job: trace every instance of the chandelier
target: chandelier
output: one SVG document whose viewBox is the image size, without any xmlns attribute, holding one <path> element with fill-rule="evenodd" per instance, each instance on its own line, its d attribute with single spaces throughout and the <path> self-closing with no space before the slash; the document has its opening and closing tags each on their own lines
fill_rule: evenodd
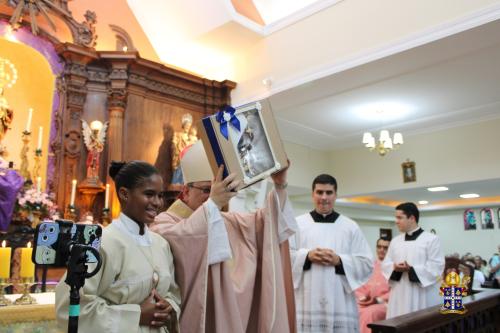
<svg viewBox="0 0 500 333">
<path fill-rule="evenodd" d="M 389 152 L 397 148 L 404 143 L 402 134 L 398 132 L 394 133 L 392 140 L 388 130 L 381 130 L 379 136 L 378 143 L 370 132 L 365 132 L 363 136 L 363 140 L 362 141 L 366 148 L 370 149 L 370 151 L 377 151 L 380 156 L 385 156 Z"/>
</svg>

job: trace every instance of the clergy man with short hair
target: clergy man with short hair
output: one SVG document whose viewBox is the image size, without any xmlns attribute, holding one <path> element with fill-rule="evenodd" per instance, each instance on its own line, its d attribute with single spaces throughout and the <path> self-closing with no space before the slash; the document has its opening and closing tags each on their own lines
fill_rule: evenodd
<svg viewBox="0 0 500 333">
<path fill-rule="evenodd" d="M 388 306 L 387 318 L 390 318 L 416 311 L 439 304 L 442 300 L 439 294 L 440 278 L 444 270 L 445 262 L 439 238 L 435 235 L 425 231 L 418 225 L 419 217 L 419 211 L 415 203 L 407 202 L 397 206 L 395 213 L 395 222 L 401 234 L 392 240 L 387 254 L 382 264 L 383 275 L 388 279 L 391 290 Z"/>
<path fill-rule="evenodd" d="M 334 208 L 337 192 L 337 183 L 335 178 L 327 174 L 322 174 L 315 178 L 312 185 L 312 198 L 315 206 L 314 210 L 297 218 L 299 230 L 290 240 L 292 260 L 292 268 L 297 310 L 297 328 L 299 332 L 359 332 L 357 304 L 354 291 L 368 281 L 373 269 L 373 257 L 369 246 L 357 223 L 347 217 L 336 212 Z"/>
</svg>

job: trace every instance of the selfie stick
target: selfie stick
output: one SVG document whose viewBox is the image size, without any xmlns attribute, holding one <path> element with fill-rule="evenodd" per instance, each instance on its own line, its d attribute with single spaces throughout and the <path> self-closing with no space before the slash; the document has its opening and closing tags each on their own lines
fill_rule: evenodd
<svg viewBox="0 0 500 333">
<path fill-rule="evenodd" d="M 94 276 L 98 272 L 101 267 L 102 263 L 99 253 L 95 248 L 73 242 L 69 242 L 69 253 L 67 268 L 67 276 L 65 281 L 70 287 L 70 301 L 68 327 L 68 333 L 78 333 L 78 320 L 80 312 L 80 298 L 79 291 L 84 285 L 85 279 Z M 94 255 L 97 260 L 96 267 L 92 272 L 88 273 L 86 264 L 87 258 L 86 251 L 90 251 Z"/>
</svg>

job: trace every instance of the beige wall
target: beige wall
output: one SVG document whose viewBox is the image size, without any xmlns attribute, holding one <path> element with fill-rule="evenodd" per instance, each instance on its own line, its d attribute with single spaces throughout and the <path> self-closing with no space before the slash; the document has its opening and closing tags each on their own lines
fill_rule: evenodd
<svg viewBox="0 0 500 333">
<path fill-rule="evenodd" d="M 405 143 L 396 151 L 389 153 L 386 157 L 381 157 L 363 147 L 334 151 L 330 153 L 330 172 L 338 178 L 342 185 L 342 195 L 351 195 L 443 184 L 500 178 L 500 157 L 498 145 L 500 141 L 500 118 L 464 126 L 447 129 L 436 132 L 405 137 Z M 401 164 L 408 158 L 416 163 L 417 182 L 403 184 Z"/>
<path fill-rule="evenodd" d="M 481 230 L 480 225 L 480 209 L 475 209 L 478 229 L 474 230 L 464 230 L 463 216 L 464 210 L 455 210 L 432 212 L 423 212 L 420 224 L 425 231 L 434 228 L 442 243 L 443 251 L 445 255 L 458 252 L 461 256 L 468 252 L 474 255 L 479 255 L 484 259 L 488 261 L 494 253 L 498 252 L 497 248 L 500 243 L 500 233 L 499 229 L 497 211 L 499 207 L 492 207 L 494 212 L 494 229 Z"/>
<path fill-rule="evenodd" d="M 42 156 L 41 165 L 42 189 L 45 189 L 50 122 L 51 117 L 55 78 L 46 59 L 34 49 L 23 44 L 14 43 L 0 37 L 0 57 L 9 59 L 15 66 L 18 72 L 18 82 L 10 89 L 6 89 L 4 94 L 10 106 L 14 111 L 13 121 L 3 143 L 7 148 L 9 154 L 5 159 L 9 161 L 14 161 L 16 170 L 20 167 L 20 152 L 23 144 L 21 138 L 26 126 L 29 107 L 34 109 L 32 117 L 30 149 L 28 153 L 29 171 L 33 172 L 34 160 L 34 152 L 37 147 L 39 126 L 43 126 Z"/>
<path fill-rule="evenodd" d="M 286 152 L 291 164 L 288 174 L 288 183 L 293 186 L 303 188 L 310 188 L 313 178 L 319 174 L 327 171 L 329 164 L 329 154 L 330 153 L 318 150 L 314 150 L 308 147 L 288 142 L 284 142 Z"/>
<path fill-rule="evenodd" d="M 383 157 L 362 147 L 360 135 L 359 147 L 328 152 L 312 149 L 308 147 L 292 143 L 285 142 L 285 148 L 292 165 L 289 172 L 289 184 L 302 188 L 307 196 L 313 178 L 320 173 L 325 172 L 330 173 L 336 177 L 339 182 L 339 195 L 346 196 L 401 189 L 443 184 L 500 178 L 500 154 L 498 154 L 498 145 L 500 141 L 500 118 L 499 118 L 425 134 L 406 136 L 404 145 Z M 401 165 L 408 158 L 416 163 L 417 182 L 403 183 Z"/>
</svg>

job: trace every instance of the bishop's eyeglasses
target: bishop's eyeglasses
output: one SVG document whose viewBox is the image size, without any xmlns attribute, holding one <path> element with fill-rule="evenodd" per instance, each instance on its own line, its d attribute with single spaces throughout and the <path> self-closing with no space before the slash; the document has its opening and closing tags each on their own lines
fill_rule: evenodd
<svg viewBox="0 0 500 333">
<path fill-rule="evenodd" d="M 188 186 L 189 187 L 197 189 L 201 191 L 202 191 L 202 193 L 206 194 L 210 194 L 211 190 L 211 187 L 200 187 L 196 186 L 192 183 L 189 183 Z"/>
</svg>

